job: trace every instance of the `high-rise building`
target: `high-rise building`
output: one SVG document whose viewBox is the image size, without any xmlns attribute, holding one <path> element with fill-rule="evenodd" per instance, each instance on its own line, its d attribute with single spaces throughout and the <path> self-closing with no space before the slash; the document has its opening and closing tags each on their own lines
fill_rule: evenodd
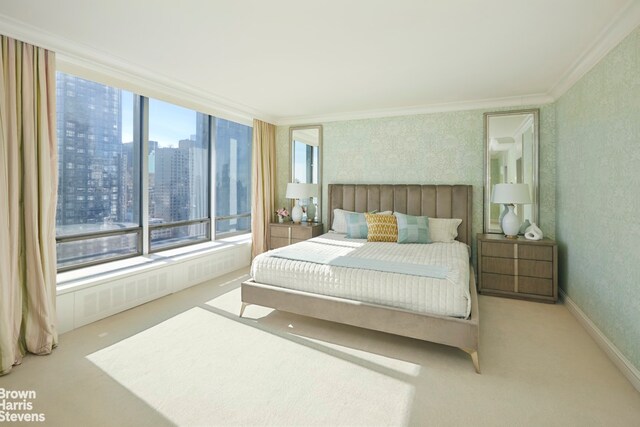
<svg viewBox="0 0 640 427">
<path fill-rule="evenodd" d="M 168 222 L 180 221 L 188 219 L 188 180 L 189 174 L 186 150 L 174 147 L 159 147 L 155 152 L 155 160 L 154 193 L 152 201 L 154 204 L 154 216 Z"/>
<path fill-rule="evenodd" d="M 122 128 L 121 90 L 79 78 L 68 74 L 57 73 L 57 107 L 59 170 L 59 186 L 56 225 L 64 230 L 73 227 L 74 232 L 80 232 L 98 230 L 104 223 L 125 222 L 128 212 L 122 204 L 129 202 L 121 199 L 122 188 L 129 185 L 124 180 L 132 178 L 122 175 Z"/>
<path fill-rule="evenodd" d="M 216 119 L 216 194 L 216 217 L 232 216 L 251 212 L 250 194 L 251 190 L 251 175 L 252 135 L 250 127 L 222 119 Z M 218 221 L 217 226 L 217 233 L 232 232 L 238 230 L 249 230 L 251 221 L 248 217 Z"/>
<path fill-rule="evenodd" d="M 206 239 L 209 234 L 210 200 L 210 116 L 157 101 L 149 100 L 149 110 L 141 112 L 148 115 L 151 124 L 158 124 L 173 111 L 195 119 L 195 125 L 177 125 L 168 130 L 159 125 L 158 141 L 148 141 L 147 171 L 142 171 L 140 141 L 134 139 L 140 132 L 135 123 L 137 95 L 123 90 L 62 73 L 57 73 L 57 111 L 59 166 L 59 187 L 56 224 L 57 228 L 59 265 L 71 265 L 140 253 L 141 247 L 141 209 L 144 172 L 148 183 L 148 223 L 150 227 L 150 250 Z M 250 230 L 250 218 L 233 216 L 250 212 L 250 191 L 251 127 L 220 119 L 214 119 L 216 124 L 217 140 L 217 214 L 232 217 L 219 222 L 218 232 Z M 156 102 L 158 116 L 151 116 L 151 102 Z M 77 234 L 87 234 L 86 238 L 78 238 Z M 180 223 L 192 220 L 197 222 L 188 224 Z"/>
<path fill-rule="evenodd" d="M 186 139 L 178 140 L 178 147 L 168 146 L 163 147 L 150 142 L 149 155 L 150 204 L 149 209 L 151 225 L 191 220 L 207 218 L 209 205 L 209 187 L 208 158 L 209 154 L 208 121 L 206 116 L 197 113 L 196 134 L 190 136 Z M 152 231 L 152 242 L 164 240 L 166 244 L 168 239 L 178 239 L 190 236 L 194 233 L 200 236 L 202 226 L 195 225 L 182 227 L 159 229 Z"/>
<path fill-rule="evenodd" d="M 135 142 L 122 143 L 121 150 L 121 156 L 120 169 L 121 173 L 119 177 L 120 181 L 118 207 L 118 217 L 128 223 L 133 223 L 137 221 L 138 214 L 136 215 L 139 210 L 138 184 L 140 177 L 136 176 L 137 168 L 135 165 L 139 158 Z"/>
</svg>

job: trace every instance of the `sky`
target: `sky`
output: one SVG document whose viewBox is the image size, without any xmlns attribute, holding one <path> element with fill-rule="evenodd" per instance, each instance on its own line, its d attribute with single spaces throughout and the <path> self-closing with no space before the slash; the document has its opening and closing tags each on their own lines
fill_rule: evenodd
<svg viewBox="0 0 640 427">
<path fill-rule="evenodd" d="M 187 139 L 192 135 L 196 135 L 196 112 L 191 110 L 154 99 L 149 99 L 149 141 L 158 141 L 160 147 L 172 146 L 177 147 L 180 140 Z M 122 142 L 128 142 L 133 141 L 133 93 L 122 90 Z"/>
<path fill-rule="evenodd" d="M 133 141 L 133 94 L 130 92 L 122 90 L 121 92 L 122 106 L 122 142 L 124 143 Z"/>
</svg>

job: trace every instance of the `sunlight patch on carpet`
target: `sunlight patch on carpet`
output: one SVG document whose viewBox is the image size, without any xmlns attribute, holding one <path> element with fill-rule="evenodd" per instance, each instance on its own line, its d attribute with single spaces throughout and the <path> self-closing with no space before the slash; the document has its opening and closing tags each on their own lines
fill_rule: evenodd
<svg viewBox="0 0 640 427">
<path fill-rule="evenodd" d="M 116 344 L 87 356 L 90 361 L 161 414 L 178 425 L 213 424 L 276 425 L 405 425 L 413 402 L 414 388 L 410 380 L 415 370 L 410 363 L 374 355 L 367 357 L 365 351 L 345 352 L 341 346 L 331 345 L 324 351 L 322 342 L 284 336 L 199 308 L 193 308 Z"/>
<path fill-rule="evenodd" d="M 259 319 L 262 326 L 284 335 L 288 334 L 293 335 L 300 341 L 305 341 L 315 344 L 316 348 L 332 349 L 353 356 L 356 361 L 369 362 L 382 367 L 415 377 L 419 376 L 420 368 L 418 364 L 376 354 L 376 345 L 367 350 L 357 349 L 357 343 L 380 344 L 381 340 L 371 340 L 371 334 L 381 334 L 364 329 L 278 311 L 271 308 L 254 305 L 250 305 L 246 308 L 244 316 L 249 319 Z M 228 313 L 236 317 L 241 305 L 240 292 L 238 288 L 207 302 L 206 305 Z M 379 347 L 385 347 L 382 343 Z"/>
</svg>

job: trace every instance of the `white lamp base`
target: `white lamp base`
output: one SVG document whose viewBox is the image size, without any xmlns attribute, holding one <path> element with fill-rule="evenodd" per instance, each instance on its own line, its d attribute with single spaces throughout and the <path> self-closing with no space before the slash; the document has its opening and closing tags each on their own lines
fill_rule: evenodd
<svg viewBox="0 0 640 427">
<path fill-rule="evenodd" d="M 520 226 L 520 220 L 517 216 L 514 211 L 514 205 L 509 204 L 511 205 L 507 205 L 508 211 L 505 215 L 502 220 L 502 228 L 504 233 L 507 238 L 517 238 L 519 232 Z"/>
<path fill-rule="evenodd" d="M 291 212 L 291 218 L 294 223 L 299 223 L 302 221 L 303 213 L 302 207 L 299 204 L 298 200 L 296 198 L 295 205 Z"/>
</svg>

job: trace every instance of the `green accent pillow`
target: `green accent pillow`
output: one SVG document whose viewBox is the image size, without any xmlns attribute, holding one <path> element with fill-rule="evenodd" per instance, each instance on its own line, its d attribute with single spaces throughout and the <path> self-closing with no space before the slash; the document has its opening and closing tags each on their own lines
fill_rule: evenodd
<svg viewBox="0 0 640 427">
<path fill-rule="evenodd" d="M 364 213 L 349 213 L 345 215 L 347 233 L 346 238 L 362 239 L 366 239 L 368 235 L 368 229 L 367 224 Z"/>
<path fill-rule="evenodd" d="M 397 212 L 393 214 L 396 216 L 398 227 L 398 243 L 417 243 L 426 244 L 431 243 L 429 232 L 429 218 L 426 216 L 414 216 L 402 214 Z"/>
</svg>

